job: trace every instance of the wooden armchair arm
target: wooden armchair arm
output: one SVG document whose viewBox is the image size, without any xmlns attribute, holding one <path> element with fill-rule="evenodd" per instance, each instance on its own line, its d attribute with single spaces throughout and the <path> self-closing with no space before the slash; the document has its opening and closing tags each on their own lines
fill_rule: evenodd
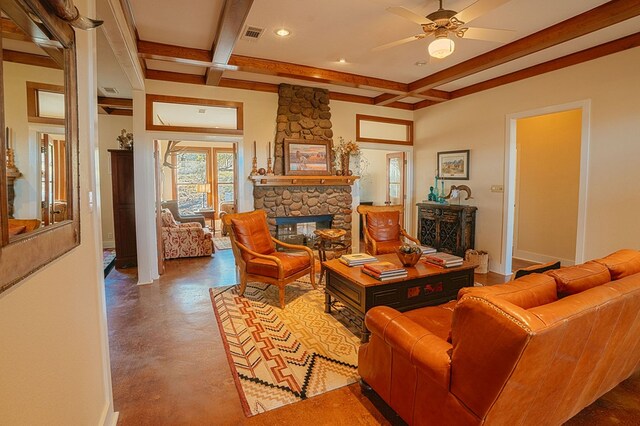
<svg viewBox="0 0 640 426">
<path fill-rule="evenodd" d="M 313 251 L 308 247 L 302 245 L 298 245 L 286 243 L 277 239 L 273 237 L 271 237 L 272 239 L 276 244 L 286 248 L 295 249 L 299 250 L 300 251 L 305 251 L 309 254 L 312 259 L 313 257 Z"/>
<path fill-rule="evenodd" d="M 406 232 L 402 227 L 400 231 L 401 233 L 401 235 L 418 245 L 422 244 L 420 242 L 417 238 L 413 237 Z"/>
<path fill-rule="evenodd" d="M 369 233 L 365 223 L 363 223 L 363 231 L 365 243 L 365 251 L 372 255 L 378 254 L 377 253 L 377 246 L 376 242 L 371 236 Z M 371 249 L 370 251 L 366 250 L 370 248 Z"/>
</svg>

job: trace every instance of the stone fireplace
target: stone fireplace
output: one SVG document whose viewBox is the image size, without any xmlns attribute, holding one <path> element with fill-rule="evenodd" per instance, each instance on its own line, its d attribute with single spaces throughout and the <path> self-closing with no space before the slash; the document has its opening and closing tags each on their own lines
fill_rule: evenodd
<svg viewBox="0 0 640 426">
<path fill-rule="evenodd" d="M 275 236 L 286 230 L 300 232 L 305 240 L 304 234 L 313 234 L 312 226 L 329 227 L 346 230 L 345 242 L 351 244 L 352 214 L 352 184 L 357 177 L 319 176 L 284 176 L 284 139 L 317 140 L 332 140 L 333 135 L 329 102 L 330 98 L 327 90 L 286 84 L 280 84 L 279 89 L 278 109 L 276 116 L 276 131 L 274 147 L 274 171 L 276 176 L 252 176 L 254 187 L 254 208 L 264 210 L 267 214 L 267 220 L 271 234 Z M 311 220 L 321 216 L 331 217 L 328 226 L 326 220 Z M 315 225 L 301 226 L 299 224 L 313 222 Z"/>
<path fill-rule="evenodd" d="M 270 231 L 275 237 L 278 218 L 289 217 L 296 217 L 332 215 L 331 227 L 346 230 L 345 240 L 350 243 L 351 239 L 352 217 L 352 189 L 350 184 L 346 184 L 326 186 L 309 184 L 311 185 L 281 186 L 254 186 L 254 208 L 264 210 L 267 214 L 267 219 Z"/>
<path fill-rule="evenodd" d="M 276 228 L 275 237 L 279 240 L 291 244 L 305 245 L 309 247 L 313 248 L 317 238 L 314 231 L 321 229 L 331 229 L 334 215 L 326 215 L 294 216 L 284 216 L 276 217 Z"/>
</svg>

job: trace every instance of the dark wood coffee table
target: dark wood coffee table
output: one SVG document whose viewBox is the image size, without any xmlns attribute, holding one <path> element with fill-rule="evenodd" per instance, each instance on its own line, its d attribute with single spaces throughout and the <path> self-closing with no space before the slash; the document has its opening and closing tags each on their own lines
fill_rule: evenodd
<svg viewBox="0 0 640 426">
<path fill-rule="evenodd" d="M 442 304 L 456 298 L 459 288 L 474 286 L 474 269 L 478 265 L 465 262 L 460 267 L 450 268 L 444 268 L 424 263 L 421 259 L 416 266 L 407 268 L 408 276 L 403 278 L 382 282 L 363 273 L 360 266 L 348 267 L 337 259 L 322 262 L 327 274 L 325 293 L 325 312 L 331 313 L 332 298 L 338 300 L 362 319 L 361 338 L 363 343 L 367 342 L 370 334 L 364 323 L 364 318 L 367 311 L 376 306 L 388 306 L 401 311 L 406 311 L 422 307 Z M 401 266 L 400 262 L 395 254 L 377 255 L 378 261 L 388 261 Z"/>
</svg>

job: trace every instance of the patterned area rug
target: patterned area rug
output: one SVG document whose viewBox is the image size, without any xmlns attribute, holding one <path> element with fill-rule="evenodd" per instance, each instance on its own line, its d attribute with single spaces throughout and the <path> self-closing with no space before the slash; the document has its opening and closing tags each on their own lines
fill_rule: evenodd
<svg viewBox="0 0 640 426">
<path fill-rule="evenodd" d="M 214 245 L 216 250 L 223 250 L 230 249 L 232 248 L 230 238 L 228 237 L 214 237 L 213 240 Z"/>
<path fill-rule="evenodd" d="M 322 288 L 313 290 L 307 277 L 286 286 L 286 309 L 279 308 L 277 287 L 261 283 L 249 283 L 243 297 L 238 296 L 235 286 L 210 290 L 213 306 L 234 378 L 246 415 L 250 416 L 306 399 L 355 382 L 359 379 L 357 372 L 357 353 L 360 343 L 357 333 L 358 325 L 348 310 L 335 306 L 331 315 L 324 313 L 324 292 Z M 340 322 L 336 317 L 342 317 Z"/>
<path fill-rule="evenodd" d="M 103 263 L 104 277 L 106 277 L 113 267 L 115 263 L 115 259 L 116 255 L 115 249 L 111 248 L 106 248 L 108 249 L 103 249 Z"/>
</svg>

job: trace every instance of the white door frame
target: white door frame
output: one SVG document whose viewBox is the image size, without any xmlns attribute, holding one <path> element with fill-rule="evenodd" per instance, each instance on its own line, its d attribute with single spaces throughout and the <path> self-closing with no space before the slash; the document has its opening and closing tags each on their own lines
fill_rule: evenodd
<svg viewBox="0 0 640 426">
<path fill-rule="evenodd" d="M 583 100 L 574 102 L 531 110 L 507 115 L 506 120 L 505 167 L 504 180 L 503 215 L 505 219 L 503 223 L 502 260 L 499 273 L 510 276 L 512 268 L 512 261 L 514 230 L 514 215 L 516 167 L 516 123 L 519 119 L 578 109 L 582 110 L 580 171 L 576 247 L 575 260 L 576 264 L 584 262 L 584 251 L 586 224 L 587 191 L 589 164 L 590 126 L 590 116 L 591 100 Z"/>
</svg>

